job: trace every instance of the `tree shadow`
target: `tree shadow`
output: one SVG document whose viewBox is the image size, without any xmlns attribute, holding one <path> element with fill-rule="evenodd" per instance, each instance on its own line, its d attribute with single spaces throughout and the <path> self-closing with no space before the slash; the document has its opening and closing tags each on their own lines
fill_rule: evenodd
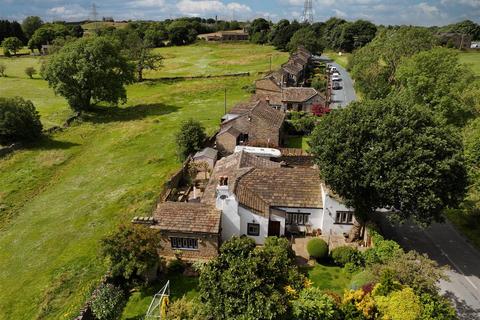
<svg viewBox="0 0 480 320">
<path fill-rule="evenodd" d="M 480 313 L 480 309 L 475 309 L 470 306 L 463 300 L 462 300 L 456 296 L 453 292 L 448 291 L 443 295 L 452 302 L 456 308 L 459 319 L 464 320 L 478 320 L 479 318 Z"/>
<path fill-rule="evenodd" d="M 155 103 L 151 104 L 141 104 L 134 106 L 122 108 L 116 107 L 94 107 L 90 112 L 82 114 L 82 121 L 98 124 L 117 122 L 124 122 L 144 119 L 147 117 L 164 115 L 178 111 L 179 107 L 171 105 L 167 105 L 162 103 Z"/>
<path fill-rule="evenodd" d="M 44 136 L 35 142 L 25 143 L 22 144 L 22 149 L 27 150 L 66 150 L 71 148 L 72 147 L 79 146 L 80 144 L 68 141 L 63 141 L 55 140 L 48 136 Z"/>
</svg>

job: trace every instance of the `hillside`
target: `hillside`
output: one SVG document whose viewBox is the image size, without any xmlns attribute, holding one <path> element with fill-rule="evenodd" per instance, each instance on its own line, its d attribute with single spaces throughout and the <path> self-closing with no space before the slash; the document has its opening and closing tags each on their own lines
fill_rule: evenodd
<svg viewBox="0 0 480 320">
<path fill-rule="evenodd" d="M 274 54 L 274 68 L 287 59 L 287 54 L 275 52 L 271 47 L 246 44 L 201 44 L 188 47 L 158 49 L 166 57 L 163 70 L 146 75 L 153 80 L 128 87 L 129 102 L 119 108 L 108 108 L 43 141 L 38 145 L 0 160 L 0 257 L 0 319 L 70 319 L 75 316 L 92 286 L 105 270 L 98 256 L 99 240 L 122 222 L 129 221 L 132 216 L 148 214 L 150 209 L 168 176 L 180 166 L 175 154 L 175 133 L 182 121 L 191 118 L 199 119 L 211 133 L 215 130 L 223 111 L 223 91 L 228 88 L 228 107 L 250 95 L 241 88 L 256 80 L 258 72 L 269 71 L 269 55 Z M 35 58 L 0 59 L 10 69 L 8 78 L 0 79 L 0 96 L 20 95 L 33 101 L 40 111 L 45 126 L 59 125 L 70 113 L 63 98 L 55 96 L 42 79 L 29 80 L 23 72 L 24 66 L 38 64 Z M 157 78 L 187 75 L 232 73 L 241 71 L 253 73 L 248 77 L 215 78 L 192 80 L 161 81 Z"/>
</svg>

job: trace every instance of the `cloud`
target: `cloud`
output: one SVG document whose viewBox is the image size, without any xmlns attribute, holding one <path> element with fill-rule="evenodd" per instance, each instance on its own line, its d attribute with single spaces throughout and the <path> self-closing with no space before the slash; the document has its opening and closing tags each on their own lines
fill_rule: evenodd
<svg viewBox="0 0 480 320">
<path fill-rule="evenodd" d="M 347 13 L 338 9 L 334 9 L 332 10 L 335 14 L 335 16 L 343 18 L 347 17 Z"/>
<path fill-rule="evenodd" d="M 415 6 L 415 9 L 419 10 L 422 13 L 429 16 L 433 16 L 438 15 L 440 14 L 440 10 L 435 6 L 429 5 L 428 3 L 424 2 L 422 2 Z"/>
<path fill-rule="evenodd" d="M 57 19 L 62 20 L 71 20 L 84 19 L 89 16 L 89 11 L 83 7 L 77 4 L 72 4 L 74 5 L 63 6 L 59 6 L 48 9 L 47 12 L 50 16 L 52 16 L 55 21 Z"/>
<path fill-rule="evenodd" d="M 165 0 L 137 0 L 135 1 L 131 1 L 130 4 L 132 7 L 139 8 L 160 8 L 164 7 L 166 3 Z"/>
<path fill-rule="evenodd" d="M 193 16 L 209 16 L 215 14 L 228 15 L 234 12 L 239 15 L 243 15 L 252 11 L 250 7 L 241 3 L 233 2 L 226 4 L 220 1 L 214 0 L 180 0 L 176 6 L 181 14 Z"/>
</svg>

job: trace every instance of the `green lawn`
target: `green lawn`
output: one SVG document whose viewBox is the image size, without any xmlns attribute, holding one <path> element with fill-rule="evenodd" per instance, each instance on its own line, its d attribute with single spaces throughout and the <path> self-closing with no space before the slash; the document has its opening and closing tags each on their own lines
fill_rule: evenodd
<svg viewBox="0 0 480 320">
<path fill-rule="evenodd" d="M 70 319 L 74 317 L 94 284 L 105 271 L 104 264 L 97 258 L 99 240 L 123 221 L 128 221 L 134 216 L 148 214 L 165 181 L 180 165 L 175 156 L 175 133 L 184 119 L 195 118 L 202 122 L 210 133 L 216 129 L 223 111 L 223 89 L 228 87 L 228 106 L 250 97 L 241 87 L 253 82 L 257 76 L 243 77 L 180 81 L 149 81 L 128 87 L 129 102 L 120 108 L 109 108 L 78 123 L 64 132 L 56 134 L 32 147 L 0 160 L 0 282 L 0 319 Z M 33 100 L 40 110 L 45 125 L 61 123 L 70 112 L 62 98 L 56 97 L 43 80 L 29 80 L 23 74 L 23 66 L 39 61 L 30 58 L 4 59 L 10 65 L 10 78 L 0 79 L 0 96 L 20 95 Z M 267 49 L 276 54 L 272 48 L 258 46 L 259 58 L 255 64 L 255 46 L 245 43 L 245 49 L 238 49 L 247 55 L 242 59 L 237 57 L 241 66 L 232 65 L 232 69 L 244 69 L 253 73 L 266 71 L 264 60 Z M 166 54 L 165 68 L 169 73 L 158 72 L 151 77 L 170 76 L 174 69 Z M 198 74 L 196 58 L 193 54 L 190 73 Z M 220 44 L 218 50 L 226 54 L 228 45 Z M 236 50 L 242 45 L 234 44 L 232 48 L 232 56 L 237 56 Z M 214 46 L 209 43 L 207 52 L 215 53 Z M 202 46 L 196 45 L 191 50 L 200 50 Z M 184 52 L 190 50 L 186 47 L 177 50 Z M 252 61 L 247 66 L 242 63 L 247 60 Z M 213 64 L 216 59 L 208 58 Z"/>
<path fill-rule="evenodd" d="M 145 288 L 139 288 L 131 295 L 122 315 L 122 320 L 133 320 L 142 319 L 146 312 L 151 302 L 154 295 L 161 290 L 167 281 L 170 280 L 170 302 L 185 296 L 188 298 L 198 297 L 199 294 L 198 289 L 198 277 L 186 277 L 180 274 L 177 274 L 172 276 L 166 276 L 154 284 Z"/>
<path fill-rule="evenodd" d="M 308 141 L 309 141 L 309 137 L 303 136 L 288 136 L 285 142 L 286 147 L 289 148 L 293 148 L 302 149 L 306 152 L 309 148 Z"/>
<path fill-rule="evenodd" d="M 478 50 L 474 51 L 460 52 L 460 60 L 461 62 L 469 65 L 476 74 L 476 75 L 480 77 L 480 50 Z"/>
<path fill-rule="evenodd" d="M 327 56 L 331 59 L 332 59 L 337 63 L 343 67 L 346 68 L 348 64 L 349 58 L 350 58 L 352 54 L 350 53 L 343 53 L 340 56 L 338 52 L 328 51 L 324 53 Z"/>
<path fill-rule="evenodd" d="M 345 289 L 349 289 L 349 285 L 352 279 L 352 275 L 344 271 L 342 267 L 326 264 L 322 264 L 318 263 L 313 267 L 308 267 L 308 275 L 309 279 L 313 282 L 313 286 L 320 288 L 320 289 L 332 291 L 342 295 Z"/>
</svg>

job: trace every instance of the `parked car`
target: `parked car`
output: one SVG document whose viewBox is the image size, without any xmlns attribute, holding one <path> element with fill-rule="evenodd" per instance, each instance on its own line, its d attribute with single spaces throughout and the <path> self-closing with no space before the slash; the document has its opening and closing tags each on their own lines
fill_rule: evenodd
<svg viewBox="0 0 480 320">
<path fill-rule="evenodd" d="M 332 84 L 332 89 L 334 90 L 338 90 L 342 89 L 342 88 L 341 84 L 337 81 L 334 81 Z"/>
<path fill-rule="evenodd" d="M 332 76 L 340 76 L 340 73 L 337 71 L 336 71 L 332 73 Z"/>
<path fill-rule="evenodd" d="M 331 66 L 330 71 L 331 72 L 333 73 L 338 72 L 337 68 L 335 66 Z"/>
<path fill-rule="evenodd" d="M 333 75 L 331 78 L 331 79 L 333 82 L 340 81 L 342 80 L 340 76 L 338 75 Z"/>
</svg>

